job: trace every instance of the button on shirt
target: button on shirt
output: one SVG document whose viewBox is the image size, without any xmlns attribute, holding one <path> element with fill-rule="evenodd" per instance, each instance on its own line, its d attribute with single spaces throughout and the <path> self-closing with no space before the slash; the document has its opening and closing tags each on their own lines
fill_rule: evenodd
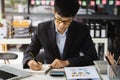
<svg viewBox="0 0 120 80">
<path fill-rule="evenodd" d="M 61 58 L 62 58 L 64 47 L 66 39 L 66 33 L 68 29 L 66 29 L 66 30 L 63 34 L 59 33 L 57 29 L 56 30 L 57 35 L 56 33 L 56 38 L 57 46 L 58 46 Z"/>
</svg>

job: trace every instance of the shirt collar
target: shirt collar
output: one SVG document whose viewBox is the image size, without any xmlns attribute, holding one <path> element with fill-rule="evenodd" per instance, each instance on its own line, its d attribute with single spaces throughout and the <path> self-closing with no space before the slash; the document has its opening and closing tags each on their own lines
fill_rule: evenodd
<svg viewBox="0 0 120 80">
<path fill-rule="evenodd" d="M 58 31 L 56 27 L 55 28 L 56 32 L 59 34 L 63 35 L 67 33 L 66 32 L 68 31 L 68 27 L 63 34 L 62 34 Z"/>
</svg>

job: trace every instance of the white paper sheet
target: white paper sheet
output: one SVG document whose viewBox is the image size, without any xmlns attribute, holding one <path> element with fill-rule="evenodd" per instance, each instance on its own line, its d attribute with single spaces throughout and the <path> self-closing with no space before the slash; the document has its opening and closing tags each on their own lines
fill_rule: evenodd
<svg viewBox="0 0 120 80">
<path fill-rule="evenodd" d="M 91 80 L 100 80 L 100 78 L 94 66 L 90 66 L 86 67 L 65 67 L 65 71 L 67 80 L 72 80 L 81 79 L 86 80 L 90 79 Z"/>
</svg>

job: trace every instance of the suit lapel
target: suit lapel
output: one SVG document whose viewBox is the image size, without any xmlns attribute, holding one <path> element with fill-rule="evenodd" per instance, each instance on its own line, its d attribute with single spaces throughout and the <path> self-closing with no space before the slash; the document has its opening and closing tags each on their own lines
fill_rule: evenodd
<svg viewBox="0 0 120 80">
<path fill-rule="evenodd" d="M 64 48 L 62 59 L 64 59 L 64 58 L 68 51 L 72 42 L 74 38 L 73 30 L 72 26 L 72 22 L 71 24 L 66 35 L 67 35 Z M 73 27 L 74 27 L 74 26 L 73 25 Z"/>
<path fill-rule="evenodd" d="M 49 28 L 48 33 L 49 37 L 48 35 L 50 41 L 50 45 L 53 45 L 51 46 L 54 51 L 53 55 L 54 53 L 58 59 L 59 57 L 60 59 L 60 53 L 58 47 L 56 43 L 56 38 L 55 25 L 53 20 L 51 25 L 50 26 L 50 30 Z"/>
</svg>

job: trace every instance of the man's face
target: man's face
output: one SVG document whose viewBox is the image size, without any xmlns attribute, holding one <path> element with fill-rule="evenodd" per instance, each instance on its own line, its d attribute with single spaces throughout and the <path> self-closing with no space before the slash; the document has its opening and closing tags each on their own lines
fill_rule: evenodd
<svg viewBox="0 0 120 80">
<path fill-rule="evenodd" d="M 70 25 L 73 18 L 74 17 L 62 17 L 56 13 L 55 14 L 55 25 L 58 31 L 60 32 L 64 32 L 69 26 Z"/>
</svg>

